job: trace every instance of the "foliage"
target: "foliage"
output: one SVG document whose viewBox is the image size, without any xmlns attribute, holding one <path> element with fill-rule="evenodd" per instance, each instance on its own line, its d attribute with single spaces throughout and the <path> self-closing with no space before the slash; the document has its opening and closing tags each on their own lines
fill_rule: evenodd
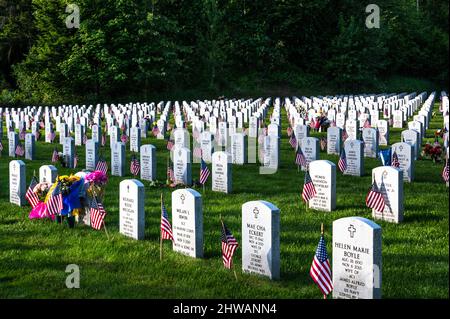
<svg viewBox="0 0 450 319">
<path fill-rule="evenodd" d="M 322 85 L 331 91 L 355 91 L 374 90 L 383 86 L 386 79 L 403 77 L 428 79 L 439 89 L 448 85 L 448 1 L 420 1 L 418 9 L 416 0 L 384 0 L 377 2 L 380 8 L 380 28 L 369 29 L 365 26 L 366 4 L 356 0 L 341 1 L 333 0 L 255 0 L 138 0 L 134 1 L 98 0 L 77 0 L 80 11 L 80 29 L 67 29 L 65 22 L 67 17 L 65 0 L 0 0 L 1 17 L 0 40 L 0 103 L 18 103 L 55 104 L 69 101 L 96 102 L 113 99 L 149 99 L 155 96 L 173 96 L 180 92 L 183 96 L 199 94 L 217 96 L 227 92 L 242 94 L 247 90 L 266 92 L 273 90 L 282 92 L 287 88 L 314 89 Z"/>
</svg>

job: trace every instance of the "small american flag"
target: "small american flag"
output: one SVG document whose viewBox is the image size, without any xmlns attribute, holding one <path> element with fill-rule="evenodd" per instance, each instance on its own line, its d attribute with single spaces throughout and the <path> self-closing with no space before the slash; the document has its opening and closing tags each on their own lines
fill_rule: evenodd
<svg viewBox="0 0 450 319">
<path fill-rule="evenodd" d="M 316 196 L 316 190 L 312 180 L 308 171 L 307 171 L 305 175 L 304 186 L 303 185 L 302 197 L 305 202 L 309 202 L 312 198 Z"/>
<path fill-rule="evenodd" d="M 47 210 L 50 215 L 56 215 L 60 213 L 63 208 L 63 199 L 62 194 L 60 189 L 60 185 L 59 182 L 53 190 L 48 201 L 47 202 Z"/>
<path fill-rule="evenodd" d="M 161 231 L 161 239 L 164 240 L 169 240 L 173 241 L 173 236 L 172 227 L 170 223 L 167 211 L 164 202 L 162 195 L 161 197 L 161 227 L 160 225 Z"/>
<path fill-rule="evenodd" d="M 210 171 L 207 165 L 203 159 L 204 158 L 201 158 L 200 175 L 200 179 L 199 177 L 200 184 L 204 185 L 208 179 L 209 175 L 210 175 Z"/>
<path fill-rule="evenodd" d="M 322 137 L 320 141 L 320 146 L 322 151 L 325 151 L 327 147 L 327 142 L 326 138 Z"/>
<path fill-rule="evenodd" d="M 394 151 L 392 156 L 392 160 L 391 165 L 392 167 L 399 168 L 400 166 L 400 164 L 397 153 Z"/>
<path fill-rule="evenodd" d="M 51 132 L 50 135 L 50 140 L 53 144 L 53 140 L 54 141 L 56 137 L 56 133 L 55 132 Z"/>
<path fill-rule="evenodd" d="M 52 162 L 54 163 L 59 161 L 59 154 L 56 148 L 55 148 L 52 155 Z"/>
<path fill-rule="evenodd" d="M 200 134 L 198 130 L 196 129 L 194 129 L 193 132 L 193 137 L 197 142 L 200 136 Z"/>
<path fill-rule="evenodd" d="M 346 142 L 344 141 L 347 140 L 348 136 L 348 134 L 345 129 L 344 129 L 342 133 L 342 142 Z"/>
<path fill-rule="evenodd" d="M 78 154 L 75 154 L 74 157 L 74 168 L 77 168 L 79 159 Z"/>
<path fill-rule="evenodd" d="M 45 124 L 42 120 L 41 122 L 40 120 L 39 125 L 41 129 L 45 129 Z"/>
<path fill-rule="evenodd" d="M 234 254 L 234 253 L 238 247 L 239 246 L 237 241 L 232 234 L 228 229 L 222 221 L 222 234 L 221 238 L 222 248 L 222 257 L 225 268 L 230 269 L 231 269 L 232 265 L 232 258 Z"/>
<path fill-rule="evenodd" d="M 380 190 L 379 190 L 375 181 L 374 181 L 366 197 L 366 206 L 370 208 L 374 209 L 379 212 L 383 212 L 385 207 L 385 201 L 383 195 Z"/>
<path fill-rule="evenodd" d="M 446 163 L 445 165 L 442 173 L 442 177 L 444 181 L 444 182 L 448 183 L 449 181 L 449 165 L 448 158 L 446 159 Z"/>
<path fill-rule="evenodd" d="M 16 155 L 21 157 L 24 156 L 25 152 L 24 148 L 20 143 L 16 146 L 15 153 Z"/>
<path fill-rule="evenodd" d="M 85 145 L 87 141 L 87 135 L 85 134 L 84 133 L 82 141 L 83 145 Z"/>
<path fill-rule="evenodd" d="M 296 148 L 298 143 L 297 144 L 297 139 L 295 138 L 295 134 L 292 134 L 290 137 L 289 142 L 291 146 L 291 147 L 295 149 Z"/>
<path fill-rule="evenodd" d="M 327 295 L 333 290 L 332 275 L 330 263 L 328 258 L 324 236 L 322 235 L 318 244 L 314 258 L 311 267 L 310 271 L 310 275 L 321 291 L 323 295 Z"/>
<path fill-rule="evenodd" d="M 93 229 L 100 230 L 104 224 L 104 219 L 106 215 L 106 212 L 102 204 L 97 202 L 96 197 L 94 197 L 91 203 L 90 211 L 90 215 L 91 225 Z"/>
<path fill-rule="evenodd" d="M 196 158 L 201 158 L 202 156 L 202 151 L 201 147 L 197 146 L 196 146 L 193 151 L 193 156 Z"/>
<path fill-rule="evenodd" d="M 99 159 L 98 164 L 97 162 L 96 169 L 97 171 L 101 171 L 105 174 L 107 174 L 108 170 L 108 165 L 104 157 L 102 155 Z"/>
<path fill-rule="evenodd" d="M 169 182 L 173 182 L 175 181 L 175 177 L 173 169 L 171 163 L 170 164 L 168 160 L 167 165 L 167 179 Z"/>
<path fill-rule="evenodd" d="M 371 128 L 371 124 L 369 120 L 370 119 L 366 119 L 363 125 L 363 128 Z"/>
<path fill-rule="evenodd" d="M 341 172 L 344 173 L 347 169 L 347 162 L 346 158 L 345 149 L 342 149 L 338 163 L 338 166 Z"/>
<path fill-rule="evenodd" d="M 336 123 L 334 120 L 332 122 L 331 120 L 330 127 L 336 127 Z"/>
<path fill-rule="evenodd" d="M 27 191 L 25 196 L 27 200 L 34 209 L 37 205 L 38 205 L 40 201 L 38 195 L 33 191 L 35 187 L 38 183 L 36 178 L 34 175 L 33 177 Z"/>
<path fill-rule="evenodd" d="M 139 174 L 140 170 L 140 163 L 138 159 L 137 159 L 135 155 L 133 155 L 130 166 L 130 170 L 133 175 L 136 176 Z"/>
<path fill-rule="evenodd" d="M 154 128 L 152 130 L 152 134 L 156 137 L 160 132 L 159 128 L 157 127 L 159 126 L 154 126 Z"/>
<path fill-rule="evenodd" d="M 169 139 L 167 142 L 167 150 L 171 151 L 173 149 L 174 145 L 174 144 L 173 140 Z"/>
<path fill-rule="evenodd" d="M 293 130 L 291 126 L 289 126 L 286 131 L 289 138 L 290 137 L 292 136 Z"/>
<path fill-rule="evenodd" d="M 297 148 L 295 162 L 298 166 L 305 167 L 307 166 L 307 161 L 302 151 L 300 146 Z"/>
<path fill-rule="evenodd" d="M 19 139 L 21 140 L 25 140 L 25 137 L 26 133 L 25 129 L 22 129 L 19 134 Z"/>
<path fill-rule="evenodd" d="M 103 133 L 101 139 L 101 146 L 103 146 L 103 148 L 106 144 L 106 133 Z"/>
</svg>

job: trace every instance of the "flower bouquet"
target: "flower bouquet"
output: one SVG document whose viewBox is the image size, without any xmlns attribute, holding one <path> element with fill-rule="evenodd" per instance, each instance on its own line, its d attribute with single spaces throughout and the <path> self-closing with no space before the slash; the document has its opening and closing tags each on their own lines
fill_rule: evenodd
<svg viewBox="0 0 450 319">
<path fill-rule="evenodd" d="M 96 199 L 100 202 L 102 202 L 105 194 L 105 189 L 108 181 L 108 177 L 107 176 L 104 172 L 98 170 L 93 172 L 86 175 L 85 179 L 86 183 L 88 183 L 87 193 L 88 197 L 92 199 L 92 198 L 96 197 Z"/>
<path fill-rule="evenodd" d="M 31 211 L 29 215 L 30 220 L 31 219 L 36 219 L 51 218 L 53 221 L 55 218 L 55 216 L 49 214 L 47 210 L 47 206 L 45 202 L 45 200 L 49 191 L 52 186 L 52 184 L 47 182 L 41 182 L 43 183 L 39 183 L 33 188 L 32 192 L 36 194 L 39 200 L 39 202 Z"/>
<path fill-rule="evenodd" d="M 421 154 L 424 157 L 431 158 L 435 163 L 440 161 L 441 160 L 442 152 L 442 148 L 439 142 L 436 140 L 434 144 L 426 143 Z"/>
<path fill-rule="evenodd" d="M 74 227 L 75 219 L 79 214 L 82 207 L 80 199 L 80 193 L 84 185 L 84 181 L 81 177 L 74 175 L 66 175 L 62 176 L 59 176 L 56 181 L 54 186 L 59 183 L 60 189 L 63 199 L 63 208 L 56 220 L 58 223 L 62 223 L 63 217 L 67 217 L 70 229 Z"/>
</svg>

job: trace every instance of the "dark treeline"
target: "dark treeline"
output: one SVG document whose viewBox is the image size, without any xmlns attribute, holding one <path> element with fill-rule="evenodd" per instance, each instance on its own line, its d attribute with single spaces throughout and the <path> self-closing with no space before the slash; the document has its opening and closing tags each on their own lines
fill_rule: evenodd
<svg viewBox="0 0 450 319">
<path fill-rule="evenodd" d="M 393 77 L 404 79 L 426 79 L 440 88 L 448 86 L 448 0 L 382 0 L 375 2 L 380 8 L 380 28 L 366 28 L 366 6 L 371 3 L 358 0 L 80 0 L 0 0 L 0 103 L 29 103 L 46 104 L 67 101 L 96 101 L 116 99 L 147 99 L 155 96 L 189 91 L 214 94 L 229 92 L 237 94 L 260 87 L 293 88 L 297 89 L 325 87 L 355 93 L 367 90 L 390 89 L 384 85 Z M 80 28 L 66 28 L 66 18 L 71 14 L 65 10 L 68 3 L 77 4 L 80 10 Z"/>
</svg>

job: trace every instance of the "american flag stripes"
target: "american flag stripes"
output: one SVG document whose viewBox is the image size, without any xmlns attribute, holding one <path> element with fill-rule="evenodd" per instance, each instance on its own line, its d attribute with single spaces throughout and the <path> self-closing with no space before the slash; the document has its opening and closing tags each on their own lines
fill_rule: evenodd
<svg viewBox="0 0 450 319">
<path fill-rule="evenodd" d="M 448 158 L 446 159 L 446 163 L 445 165 L 442 173 L 442 177 L 444 181 L 444 182 L 448 183 L 449 181 L 449 165 Z"/>
<path fill-rule="evenodd" d="M 104 157 L 102 155 L 99 159 L 98 164 L 97 162 L 96 169 L 97 171 L 101 171 L 105 174 L 107 174 L 108 170 L 108 165 Z"/>
<path fill-rule="evenodd" d="M 174 144 L 173 140 L 169 139 L 167 142 L 167 150 L 171 151 L 173 149 L 174 145 Z"/>
<path fill-rule="evenodd" d="M 346 142 L 344 141 L 347 140 L 348 136 L 348 134 L 345 129 L 344 129 L 342 133 L 342 142 Z"/>
<path fill-rule="evenodd" d="M 309 202 L 310 200 L 316 196 L 316 190 L 312 180 L 308 171 L 306 171 L 305 176 L 304 184 L 302 193 L 302 197 L 305 202 Z"/>
<path fill-rule="evenodd" d="M 203 159 L 204 158 L 201 158 L 200 175 L 200 176 L 199 180 L 200 184 L 204 185 L 208 179 L 209 175 L 210 175 L 210 171 L 207 165 Z"/>
<path fill-rule="evenodd" d="M 193 155 L 196 158 L 202 158 L 202 151 L 201 147 L 197 146 L 195 148 L 194 146 Z"/>
<path fill-rule="evenodd" d="M 162 195 L 161 196 L 161 227 L 160 225 L 161 231 L 161 240 L 169 240 L 173 241 L 173 236 L 172 227 L 170 223 L 167 211 L 164 202 Z"/>
<path fill-rule="evenodd" d="M 343 173 L 347 170 L 347 163 L 345 150 L 344 147 L 341 151 L 340 156 L 338 163 L 339 170 Z"/>
<path fill-rule="evenodd" d="M 287 132 L 288 137 L 291 137 L 293 133 L 293 130 L 291 126 L 288 127 L 286 132 Z"/>
<path fill-rule="evenodd" d="M 295 163 L 299 166 L 304 167 L 308 166 L 307 165 L 307 161 L 306 158 L 303 153 L 300 146 L 298 146 L 296 153 Z"/>
<path fill-rule="evenodd" d="M 104 219 L 106 215 L 106 212 L 102 204 L 97 202 L 97 201 L 96 197 L 94 197 L 91 203 L 90 211 L 90 215 L 91 227 L 96 230 L 100 230 L 104 224 Z"/>
<path fill-rule="evenodd" d="M 292 134 L 289 140 L 289 142 L 291 146 L 291 147 L 295 149 L 296 148 L 298 143 L 297 144 L 297 139 L 295 138 L 295 134 Z"/>
<path fill-rule="evenodd" d="M 60 187 L 60 186 L 59 182 L 53 190 L 47 202 L 47 212 L 51 215 L 56 215 L 60 213 L 62 211 L 63 207 L 63 199 Z"/>
<path fill-rule="evenodd" d="M 369 120 L 370 119 L 366 119 L 363 125 L 363 128 L 371 128 L 371 124 Z"/>
<path fill-rule="evenodd" d="M 139 174 L 140 170 L 140 162 L 135 155 L 133 155 L 130 166 L 130 170 L 133 175 L 136 176 Z"/>
<path fill-rule="evenodd" d="M 59 161 L 59 155 L 57 149 L 55 148 L 52 155 L 52 162 L 54 163 Z"/>
<path fill-rule="evenodd" d="M 25 129 L 22 129 L 19 134 L 19 139 L 21 140 L 25 140 L 25 137 L 26 133 Z"/>
<path fill-rule="evenodd" d="M 392 160 L 391 165 L 392 167 L 399 168 L 400 166 L 400 164 L 397 153 L 394 151 L 392 156 Z"/>
<path fill-rule="evenodd" d="M 232 268 L 232 258 L 234 254 L 234 253 L 238 247 L 239 246 L 237 241 L 232 234 L 228 229 L 222 221 L 222 234 L 221 238 L 222 250 L 222 257 L 225 268 L 230 269 Z"/>
<path fill-rule="evenodd" d="M 366 206 L 370 208 L 374 209 L 379 212 L 383 212 L 385 207 L 385 201 L 383 196 L 381 192 L 378 188 L 376 182 L 374 181 L 366 197 Z"/>
<path fill-rule="evenodd" d="M 101 139 L 101 146 L 105 146 L 106 144 L 106 133 L 103 133 Z"/>
<path fill-rule="evenodd" d="M 159 128 L 157 127 L 159 126 L 154 126 L 154 128 L 152 130 L 152 134 L 156 137 L 160 132 Z"/>
<path fill-rule="evenodd" d="M 323 235 L 321 235 L 311 267 L 310 271 L 310 275 L 321 291 L 323 295 L 327 295 L 333 290 L 332 275 L 330 262 L 329 262 L 327 253 L 326 248 L 325 240 Z"/>
<path fill-rule="evenodd" d="M 16 146 L 15 153 L 16 155 L 21 157 L 24 156 L 25 152 L 24 148 L 20 143 Z"/>
<path fill-rule="evenodd" d="M 33 208 L 37 206 L 38 205 L 40 201 L 38 195 L 33 191 L 35 187 L 38 183 L 36 178 L 34 175 L 33 177 L 27 191 L 25 196 L 27 200 Z"/>
<path fill-rule="evenodd" d="M 85 145 L 87 141 L 87 136 L 85 133 L 83 136 L 83 140 L 82 141 L 83 145 Z"/>
<path fill-rule="evenodd" d="M 323 137 L 320 140 L 320 146 L 322 151 L 325 151 L 327 147 L 327 139 Z"/>
</svg>

